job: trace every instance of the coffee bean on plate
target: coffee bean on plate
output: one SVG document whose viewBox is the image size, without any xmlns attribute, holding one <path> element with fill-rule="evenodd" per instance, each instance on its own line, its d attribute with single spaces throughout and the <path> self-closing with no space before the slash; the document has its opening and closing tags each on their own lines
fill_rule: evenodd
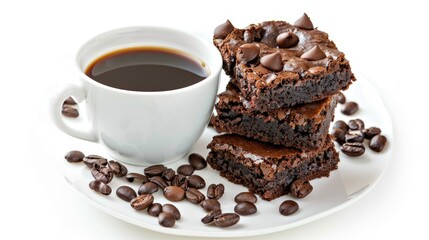
<svg viewBox="0 0 429 240">
<path fill-rule="evenodd" d="M 86 166 L 90 168 L 93 168 L 94 165 L 102 166 L 106 166 L 107 164 L 107 159 L 106 159 L 103 157 L 96 155 L 88 155 L 83 158 L 83 161 Z"/>
<path fill-rule="evenodd" d="M 219 199 L 223 196 L 225 187 L 224 186 L 223 184 L 210 184 L 207 190 L 207 197 L 211 199 Z"/>
<path fill-rule="evenodd" d="M 188 188 L 185 193 L 186 198 L 191 202 L 196 204 L 201 202 L 206 199 L 205 198 L 204 194 L 199 191 L 198 189 L 194 188 Z"/>
<path fill-rule="evenodd" d="M 213 222 L 215 217 L 221 214 L 222 213 L 221 209 L 216 209 L 214 210 L 209 212 L 205 217 L 201 219 L 202 223 L 207 224 L 209 224 Z"/>
<path fill-rule="evenodd" d="M 349 156 L 358 156 L 362 155 L 365 151 L 365 147 L 364 147 L 363 143 L 357 142 L 353 142 L 355 143 L 346 143 L 341 146 L 341 148 L 340 148 L 343 153 Z"/>
<path fill-rule="evenodd" d="M 200 202 L 200 206 L 207 212 L 209 212 L 217 209 L 221 209 L 221 205 L 219 201 L 215 199 L 206 199 Z"/>
<path fill-rule="evenodd" d="M 158 185 L 156 183 L 150 182 L 146 182 L 139 187 L 138 192 L 139 195 L 146 194 L 151 194 L 158 191 Z"/>
<path fill-rule="evenodd" d="M 201 155 L 196 153 L 193 153 L 189 155 L 188 159 L 189 163 L 193 166 L 195 170 L 200 170 L 204 169 L 207 165 L 207 163 L 205 159 Z"/>
<path fill-rule="evenodd" d="M 352 101 L 348 102 L 346 102 L 341 108 L 341 112 L 346 115 L 352 115 L 358 111 L 359 107 L 357 103 Z"/>
<path fill-rule="evenodd" d="M 160 164 L 156 165 L 153 165 L 148 167 L 144 169 L 144 174 L 149 177 L 157 176 L 161 176 L 165 169 L 167 168 L 164 165 Z"/>
<path fill-rule="evenodd" d="M 166 181 L 172 181 L 176 174 L 176 173 L 173 169 L 169 168 L 167 168 L 167 169 L 163 171 L 162 176 Z"/>
<path fill-rule="evenodd" d="M 180 166 L 177 168 L 177 173 L 180 174 L 185 175 L 183 176 L 188 176 L 192 175 L 195 169 L 189 164 L 185 164 Z"/>
<path fill-rule="evenodd" d="M 294 181 L 291 183 L 290 194 L 294 197 L 299 198 L 303 198 L 305 197 L 312 192 L 313 188 L 311 184 L 307 181 L 298 179 Z"/>
<path fill-rule="evenodd" d="M 349 127 L 343 120 L 339 120 L 335 122 L 333 126 L 333 129 L 341 129 L 344 133 L 348 132 L 349 128 Z"/>
<path fill-rule="evenodd" d="M 70 106 L 68 106 L 64 105 L 62 108 L 62 114 L 67 117 L 76 118 L 79 116 L 79 111 L 76 109 Z"/>
<path fill-rule="evenodd" d="M 243 216 L 247 215 L 251 215 L 257 212 L 257 208 L 255 204 L 250 202 L 239 202 L 234 208 L 234 212 L 238 214 Z"/>
<path fill-rule="evenodd" d="M 201 176 L 197 175 L 192 175 L 188 177 L 186 181 L 188 187 L 191 187 L 199 189 L 204 188 L 206 184 L 204 179 Z"/>
<path fill-rule="evenodd" d="M 214 217 L 214 222 L 216 226 L 221 227 L 228 227 L 234 225 L 239 222 L 240 218 L 240 217 L 238 214 L 234 213 L 224 213 Z"/>
<path fill-rule="evenodd" d="M 120 186 L 116 191 L 116 195 L 121 199 L 127 202 L 130 202 L 132 199 L 137 197 L 137 195 L 135 191 L 131 187 L 127 186 Z"/>
<path fill-rule="evenodd" d="M 178 186 L 168 186 L 164 188 L 164 197 L 170 201 L 175 202 L 183 200 L 185 197 L 185 190 L 182 188 Z"/>
<path fill-rule="evenodd" d="M 160 176 L 153 176 L 155 177 L 151 177 L 149 180 L 154 183 L 156 184 L 163 189 L 168 186 L 168 183 Z"/>
<path fill-rule="evenodd" d="M 376 152 L 381 152 L 384 148 L 385 145 L 387 141 L 387 138 L 383 135 L 375 135 L 370 141 L 369 145 L 370 149 Z"/>
<path fill-rule="evenodd" d="M 68 162 L 74 163 L 83 161 L 83 158 L 86 156 L 80 151 L 74 150 L 66 153 L 64 157 Z"/>
<path fill-rule="evenodd" d="M 126 178 L 128 182 L 132 182 L 137 181 L 143 183 L 149 182 L 149 178 L 146 176 L 142 174 L 138 173 L 129 173 L 125 175 L 125 179 Z"/>
<path fill-rule="evenodd" d="M 299 209 L 299 204 L 292 200 L 287 200 L 283 202 L 282 202 L 279 208 L 280 215 L 281 214 L 285 216 L 288 216 L 294 213 Z"/>
<path fill-rule="evenodd" d="M 368 128 L 361 131 L 363 132 L 366 139 L 371 139 L 375 136 L 381 134 L 381 129 L 377 127 L 372 127 Z"/>
<path fill-rule="evenodd" d="M 175 175 L 175 176 L 171 182 L 171 185 L 176 186 L 182 186 L 186 181 L 186 176 L 185 176 L 181 174 L 179 174 Z"/>
<path fill-rule="evenodd" d="M 249 192 L 242 192 L 238 194 L 237 194 L 234 199 L 236 203 L 244 202 L 248 202 L 255 203 L 257 202 L 257 198 L 253 193 Z"/>
<path fill-rule="evenodd" d="M 170 213 L 162 212 L 158 215 L 158 221 L 161 226 L 166 227 L 173 227 L 175 224 L 175 219 Z"/>
<path fill-rule="evenodd" d="M 348 125 L 350 130 L 360 130 L 364 129 L 364 122 L 360 119 L 353 119 L 349 121 L 347 125 Z"/>
<path fill-rule="evenodd" d="M 69 96 L 64 102 L 63 104 L 70 105 L 76 105 L 77 104 L 75 100 L 71 97 Z"/>
<path fill-rule="evenodd" d="M 111 191 L 111 187 L 106 184 L 105 183 L 98 180 L 94 180 L 89 183 L 90 190 L 91 189 L 104 195 L 110 195 Z"/>
<path fill-rule="evenodd" d="M 135 209 L 136 210 L 143 210 L 149 207 L 153 203 L 154 199 L 153 195 L 151 194 L 144 194 L 137 196 L 138 197 L 132 199 L 130 203 L 131 207 Z"/>
<path fill-rule="evenodd" d="M 346 103 L 346 99 L 345 95 L 341 92 L 338 92 L 336 95 L 336 99 L 338 103 L 342 104 Z"/>
<path fill-rule="evenodd" d="M 354 131 L 349 131 L 349 133 L 345 134 L 345 142 L 351 143 L 354 142 L 358 142 L 362 143 L 364 140 L 364 133 L 363 135 L 362 131 L 356 130 Z"/>
<path fill-rule="evenodd" d="M 147 211 L 149 215 L 156 217 L 158 217 L 158 216 L 162 211 L 162 205 L 159 203 L 153 203 L 152 205 L 147 208 Z"/>
<path fill-rule="evenodd" d="M 335 137 L 335 141 L 336 141 L 341 145 L 346 141 L 345 138 L 345 134 L 343 130 L 339 128 L 334 128 L 331 132 L 331 134 Z"/>
<path fill-rule="evenodd" d="M 109 168 L 113 173 L 114 175 L 118 177 L 122 177 L 126 175 L 128 172 L 126 166 L 119 162 L 118 161 L 110 160 L 107 164 Z"/>
<path fill-rule="evenodd" d="M 98 180 L 102 182 L 107 184 L 108 183 L 113 179 L 113 172 L 107 167 L 97 165 L 93 165 L 95 166 L 91 169 L 91 173 L 95 180 Z"/>
<path fill-rule="evenodd" d="M 179 220 L 181 217 L 180 211 L 173 205 L 168 203 L 162 206 L 162 212 L 168 213 L 172 215 L 176 220 Z"/>
</svg>

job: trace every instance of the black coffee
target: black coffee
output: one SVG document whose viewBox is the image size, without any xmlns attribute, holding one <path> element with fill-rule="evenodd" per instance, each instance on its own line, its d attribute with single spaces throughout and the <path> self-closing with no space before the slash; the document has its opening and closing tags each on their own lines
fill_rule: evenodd
<svg viewBox="0 0 429 240">
<path fill-rule="evenodd" d="M 87 67 L 85 74 L 94 80 L 105 85 L 120 89 L 135 91 L 164 91 L 182 88 L 195 84 L 204 79 L 208 76 L 209 71 L 204 63 L 193 58 L 179 51 L 171 49 L 158 47 L 133 47 L 119 50 L 105 54 L 94 61 Z"/>
</svg>

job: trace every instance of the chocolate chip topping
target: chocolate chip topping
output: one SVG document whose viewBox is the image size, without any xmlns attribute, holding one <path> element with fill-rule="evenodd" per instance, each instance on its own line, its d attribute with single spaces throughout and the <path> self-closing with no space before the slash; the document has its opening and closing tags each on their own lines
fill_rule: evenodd
<svg viewBox="0 0 429 240">
<path fill-rule="evenodd" d="M 309 30 L 313 30 L 314 28 L 312 23 L 310 19 L 306 13 L 304 13 L 302 17 L 295 21 L 296 22 L 292 25 L 294 26 L 302 29 Z"/>
<path fill-rule="evenodd" d="M 255 44 L 247 43 L 240 46 L 237 52 L 237 59 L 238 61 L 242 61 L 249 62 L 255 59 L 259 54 L 259 47 Z"/>
<path fill-rule="evenodd" d="M 223 39 L 230 33 L 234 30 L 234 27 L 228 19 L 226 22 L 216 27 L 214 31 L 214 38 L 217 39 Z"/>
<path fill-rule="evenodd" d="M 280 53 L 278 52 L 274 52 L 276 53 L 269 54 L 262 57 L 261 56 L 260 62 L 262 65 L 263 66 L 268 69 L 274 71 L 279 71 L 283 69 L 282 58 Z"/>
<path fill-rule="evenodd" d="M 299 39 L 298 38 L 294 33 L 290 32 L 286 32 L 279 34 L 276 39 L 277 45 L 281 48 L 289 48 L 294 46 L 298 43 Z"/>
<path fill-rule="evenodd" d="M 322 59 L 326 58 L 326 56 L 324 52 L 322 51 L 318 45 L 316 45 L 311 49 L 301 55 L 301 58 L 304 59 L 311 61 L 321 60 Z"/>
</svg>

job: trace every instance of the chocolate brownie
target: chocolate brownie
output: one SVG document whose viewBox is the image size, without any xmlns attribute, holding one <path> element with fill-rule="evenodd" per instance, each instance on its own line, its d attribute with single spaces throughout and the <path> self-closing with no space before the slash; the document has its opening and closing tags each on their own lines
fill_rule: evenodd
<svg viewBox="0 0 429 240">
<path fill-rule="evenodd" d="M 321 148 L 315 150 L 307 151 L 293 149 L 282 146 L 269 144 L 249 139 L 242 136 L 229 134 L 215 136 L 212 141 L 208 146 L 211 150 L 207 158 L 209 165 L 216 170 L 220 171 L 220 175 L 232 182 L 244 185 L 250 191 L 259 195 L 264 199 L 271 200 L 286 194 L 290 192 L 290 185 L 294 180 L 299 179 L 308 181 L 317 178 L 324 177 L 328 177 L 331 171 L 337 169 L 339 158 L 338 154 L 331 139 L 329 137 Z"/>
<path fill-rule="evenodd" d="M 249 102 L 252 107 L 263 111 L 317 101 L 325 98 L 347 88 L 355 79 L 348 60 L 346 60 L 344 53 L 338 50 L 334 42 L 329 39 L 327 33 L 314 28 L 308 17 L 305 15 L 293 25 L 283 21 L 268 21 L 257 24 L 253 24 L 244 29 L 235 28 L 229 21 L 217 28 L 214 35 L 214 43 L 221 53 L 223 60 L 224 71 L 231 76 L 231 81 L 238 86 L 243 95 Z M 221 29 L 223 34 L 219 34 Z"/>
<path fill-rule="evenodd" d="M 262 112 L 249 108 L 249 103 L 241 94 L 234 85 L 228 84 L 226 91 L 218 95 L 218 101 L 215 107 L 217 114 L 212 117 L 211 122 L 218 132 L 234 133 L 265 142 L 301 149 L 312 149 L 322 147 L 328 134 L 330 123 L 333 119 L 336 105 L 336 101 L 335 97 L 329 97 L 325 99 L 311 103 L 296 106 L 288 108 L 284 108 Z"/>
</svg>

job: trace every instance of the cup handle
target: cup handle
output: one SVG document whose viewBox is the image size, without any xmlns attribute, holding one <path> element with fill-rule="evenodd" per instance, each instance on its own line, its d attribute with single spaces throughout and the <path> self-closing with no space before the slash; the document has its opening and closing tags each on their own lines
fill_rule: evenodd
<svg viewBox="0 0 429 240">
<path fill-rule="evenodd" d="M 56 89 L 51 97 L 50 102 L 49 110 L 51 119 L 56 126 L 65 133 L 74 137 L 79 138 L 84 140 L 96 142 L 98 140 L 94 132 L 91 128 L 85 129 L 80 129 L 74 128 L 65 122 L 61 112 L 63 103 L 67 97 L 72 96 L 76 102 L 81 102 L 86 96 L 86 92 L 84 88 L 75 84 L 66 84 Z"/>
</svg>

